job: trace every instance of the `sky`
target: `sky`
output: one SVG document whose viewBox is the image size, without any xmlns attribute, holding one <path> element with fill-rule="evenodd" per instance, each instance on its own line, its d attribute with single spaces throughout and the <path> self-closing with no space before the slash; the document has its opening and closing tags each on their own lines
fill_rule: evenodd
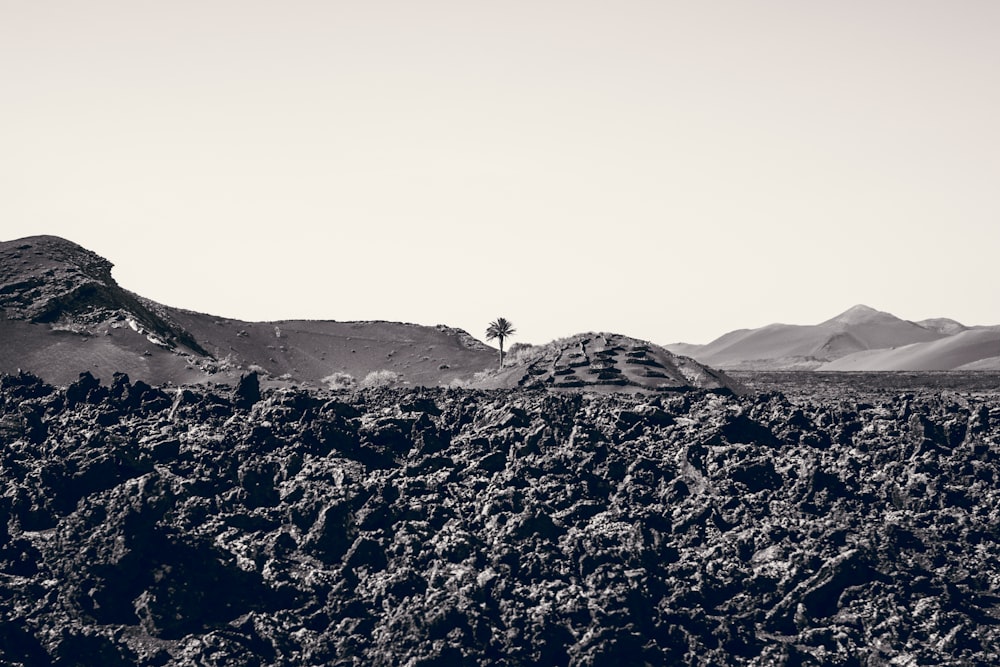
<svg viewBox="0 0 1000 667">
<path fill-rule="evenodd" d="M 997 272 L 1000 232 L 1000 7 L 994 0 L 684 1 L 662 0 L 348 1 L 172 0 L 0 0 L 0 241 L 43 233 L 66 237 L 110 259 L 121 286 L 167 305 L 241 319 L 391 320 L 462 327 L 482 339 L 489 321 L 504 315 L 519 329 L 512 342 L 538 343 L 584 331 L 613 331 L 661 343 L 705 343 L 730 330 L 773 323 L 816 324 L 860 302 L 911 320 L 947 315 L 968 324 L 1000 324 Z"/>
</svg>

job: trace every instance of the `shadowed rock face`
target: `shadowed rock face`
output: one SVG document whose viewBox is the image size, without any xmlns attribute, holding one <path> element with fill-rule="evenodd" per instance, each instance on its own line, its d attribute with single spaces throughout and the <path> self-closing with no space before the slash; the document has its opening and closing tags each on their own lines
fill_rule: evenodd
<svg viewBox="0 0 1000 667">
<path fill-rule="evenodd" d="M 111 276 L 112 263 L 102 257 L 71 242 L 53 236 L 37 236 L 0 244 L 0 306 L 8 318 L 25 319 L 36 322 L 52 322 L 67 312 L 79 314 L 110 306 L 113 298 L 108 292 L 115 284 Z"/>
<path fill-rule="evenodd" d="M 155 310 L 152 304 L 121 288 L 111 275 L 112 262 L 70 241 L 55 236 L 34 236 L 0 244 L 0 319 L 22 320 L 38 325 L 61 325 L 64 329 L 81 333 L 87 332 L 95 325 L 116 319 L 131 320 L 131 326 L 154 338 L 161 347 L 170 348 L 180 345 L 197 354 L 205 353 L 194 339 Z"/>
<path fill-rule="evenodd" d="M 206 665 L 480 665 L 997 664 L 1000 660 L 1000 547 L 1000 400 L 995 392 L 972 395 L 880 392 L 823 400 L 772 393 L 750 396 L 699 392 L 655 397 L 516 391 L 368 391 L 354 395 L 222 386 L 164 390 L 118 376 L 108 385 L 86 376 L 62 391 L 24 375 L 0 377 L 0 647 L 0 665 Z"/>
</svg>

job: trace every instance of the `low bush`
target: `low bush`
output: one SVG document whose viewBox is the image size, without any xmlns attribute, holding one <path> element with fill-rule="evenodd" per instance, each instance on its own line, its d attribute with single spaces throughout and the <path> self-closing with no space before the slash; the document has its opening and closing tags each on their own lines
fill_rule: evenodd
<svg viewBox="0 0 1000 667">
<path fill-rule="evenodd" d="M 337 391 L 354 389 L 357 383 L 356 379 L 350 374 L 342 372 L 335 372 L 321 379 L 326 384 L 329 389 Z"/>
<path fill-rule="evenodd" d="M 362 381 L 361 386 L 365 388 L 376 388 L 387 387 L 395 385 L 400 381 L 401 375 L 395 372 L 385 369 L 369 372 Z"/>
</svg>

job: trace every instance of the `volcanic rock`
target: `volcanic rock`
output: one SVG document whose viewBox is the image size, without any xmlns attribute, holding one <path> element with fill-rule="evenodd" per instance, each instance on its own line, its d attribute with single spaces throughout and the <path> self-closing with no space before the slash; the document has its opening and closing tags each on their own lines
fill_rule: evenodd
<svg viewBox="0 0 1000 667">
<path fill-rule="evenodd" d="M 202 386 L 166 391 L 118 377 L 107 387 L 86 376 L 63 390 L 23 374 L 0 377 L 0 483 L 0 663 L 30 665 L 95 664 L 129 665 L 454 664 L 480 665 L 719 664 L 998 664 L 1000 640 L 1000 510 L 1000 399 L 995 392 L 872 391 L 837 395 L 690 391 L 677 395 L 566 393 L 530 390 L 384 389 L 349 394 L 266 388 L 248 408 L 232 388 Z"/>
</svg>

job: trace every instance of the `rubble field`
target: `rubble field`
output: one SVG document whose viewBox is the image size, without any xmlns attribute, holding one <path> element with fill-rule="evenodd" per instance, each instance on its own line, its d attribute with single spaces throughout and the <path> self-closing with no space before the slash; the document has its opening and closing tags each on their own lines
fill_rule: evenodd
<svg viewBox="0 0 1000 667">
<path fill-rule="evenodd" d="M 543 390 L 387 389 L 343 393 L 261 388 L 252 374 L 237 386 L 153 387 L 120 374 L 104 385 L 87 374 L 63 389 L 22 373 L 0 379 L 0 664 L 32 666 L 483 665 L 1000 665 L 1000 391 L 995 379 L 930 387 L 916 382 L 814 379 L 827 387 L 795 391 L 791 378 L 739 376 L 753 391 L 741 396 L 726 390 L 646 394 L 549 393 Z"/>
</svg>

